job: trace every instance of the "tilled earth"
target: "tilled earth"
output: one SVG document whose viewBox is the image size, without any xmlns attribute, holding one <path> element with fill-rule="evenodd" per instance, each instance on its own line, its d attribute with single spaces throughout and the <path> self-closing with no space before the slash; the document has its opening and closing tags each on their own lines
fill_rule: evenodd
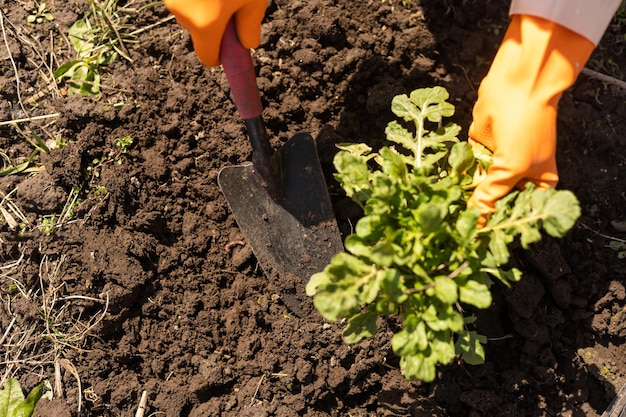
<svg viewBox="0 0 626 417">
<path fill-rule="evenodd" d="M 68 95 L 62 85 L 50 87 L 50 72 L 73 56 L 65 38 L 69 27 L 89 9 L 87 1 L 51 0 L 45 3 L 55 20 L 27 24 L 34 2 L 9 0 L 1 5 L 3 31 L 0 122 L 27 116 L 58 115 L 16 127 L 0 125 L 0 147 L 6 164 L 24 162 L 33 150 L 29 128 L 55 148 L 35 155 L 30 171 L 0 177 L 1 209 L 11 215 L 10 203 L 19 208 L 28 224 L 23 227 L 0 223 L 2 266 L 0 315 L 4 377 L 15 375 L 27 390 L 46 378 L 55 385 L 55 364 L 59 378 L 54 401 L 42 400 L 37 409 L 38 416 L 132 416 L 146 392 L 146 416 L 599 416 L 626 381 L 626 262 L 615 249 L 626 239 L 626 148 L 625 89 L 585 74 L 563 97 L 559 119 L 560 187 L 572 190 L 581 201 L 583 214 L 573 231 L 562 241 L 547 239 L 527 252 L 516 251 L 516 261 L 526 274 L 512 289 L 494 286 L 494 306 L 479 315 L 480 330 L 489 337 L 486 363 L 480 367 L 455 363 L 441 368 L 435 383 L 406 382 L 390 347 L 391 330 L 384 326 L 375 338 L 350 346 L 342 343 L 339 324 L 324 322 L 316 313 L 300 318 L 292 314 L 267 280 L 235 222 L 215 180 L 221 167 L 248 161 L 250 150 L 243 125 L 236 113 L 222 69 L 203 67 L 194 55 L 188 34 L 171 19 L 162 4 L 140 10 L 148 1 L 119 1 L 119 6 L 134 9 L 129 22 L 139 30 L 135 43 L 126 43 L 132 63 L 120 57 L 102 70 L 102 93 L 99 97 Z M 376 147 L 383 142 L 392 96 L 420 87 L 445 86 L 457 108 L 455 119 L 467 131 L 478 84 L 486 72 L 506 27 L 508 5 L 500 2 L 412 0 L 406 5 L 389 1 L 272 0 L 268 6 L 261 46 L 253 52 L 271 141 L 276 148 L 298 131 L 309 131 L 316 140 L 340 228 L 346 234 L 359 215 L 333 182 L 331 162 L 338 142 L 365 142 Z M 587 67 L 617 79 L 624 79 L 624 25 L 617 17 Z M 60 217 L 73 189 L 80 190 L 71 215 Z M 115 141 L 128 135 L 134 140 L 123 153 Z M 44 227 L 54 214 L 58 227 Z"/>
</svg>

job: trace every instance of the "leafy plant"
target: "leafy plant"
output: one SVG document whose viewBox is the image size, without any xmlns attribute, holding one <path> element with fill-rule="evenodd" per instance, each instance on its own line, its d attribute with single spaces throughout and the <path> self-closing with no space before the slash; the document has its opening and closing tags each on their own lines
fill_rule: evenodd
<svg viewBox="0 0 626 417">
<path fill-rule="evenodd" d="M 386 138 L 394 144 L 375 152 L 365 144 L 342 145 L 334 160 L 336 178 L 348 196 L 362 207 L 364 215 L 357 223 L 354 232 L 345 239 L 345 251 L 335 255 L 325 269 L 311 278 L 306 289 L 318 311 L 328 320 L 349 319 L 342 335 L 345 342 L 354 343 L 377 332 L 378 316 L 398 316 L 403 327 L 391 339 L 392 350 L 400 357 L 400 364 L 406 378 L 433 381 L 437 364 L 449 364 L 457 355 L 470 365 L 483 363 L 486 338 L 477 333 L 473 325 L 475 318 L 467 313 L 469 306 L 483 310 L 493 303 L 490 288 L 495 278 L 507 286 L 521 278 L 521 271 L 506 266 L 510 256 L 508 245 L 518 238 L 524 248 L 542 238 L 541 228 L 551 236 L 561 237 L 572 227 L 580 213 L 578 201 L 570 191 L 539 190 L 530 185 L 522 191 L 514 191 L 499 201 L 484 227 L 476 226 L 480 215 L 477 208 L 466 206 L 471 192 L 483 178 L 491 160 L 491 154 L 481 145 L 471 147 L 457 138 L 461 128 L 452 122 L 441 127 L 442 118 L 454 115 L 454 108 L 444 87 L 417 89 L 409 95 L 399 95 L 392 100 L 392 110 L 398 117 L 413 124 L 412 130 L 395 120 L 386 127 Z"/>
<path fill-rule="evenodd" d="M 89 0 L 91 9 L 83 18 L 75 22 L 69 29 L 68 36 L 77 54 L 77 58 L 66 62 L 59 67 L 54 73 L 56 79 L 67 82 L 69 93 L 77 93 L 87 95 L 100 95 L 101 81 L 100 68 L 114 62 L 119 55 L 132 62 L 124 42 L 133 41 L 133 36 L 129 32 L 130 26 L 125 23 L 128 16 L 121 13 L 117 4 L 119 0 L 106 0 L 102 3 L 93 0 Z"/>
<path fill-rule="evenodd" d="M 30 417 L 34 412 L 37 402 L 41 399 L 44 394 L 44 388 L 48 383 L 45 381 L 36 386 L 25 399 L 19 383 L 15 378 L 8 379 L 0 390 L 0 417 Z"/>
</svg>

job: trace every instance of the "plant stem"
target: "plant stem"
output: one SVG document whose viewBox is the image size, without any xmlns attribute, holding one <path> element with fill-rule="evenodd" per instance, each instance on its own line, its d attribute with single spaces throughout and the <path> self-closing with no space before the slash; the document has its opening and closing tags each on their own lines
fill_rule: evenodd
<svg viewBox="0 0 626 417">
<path fill-rule="evenodd" d="M 416 164 L 417 168 L 421 168 L 422 162 L 422 157 L 421 159 L 423 149 L 422 148 L 422 140 L 424 132 L 424 120 L 423 116 L 416 122 L 417 133 L 416 135 L 417 141 Z M 420 112 L 423 114 L 423 110 Z"/>
</svg>

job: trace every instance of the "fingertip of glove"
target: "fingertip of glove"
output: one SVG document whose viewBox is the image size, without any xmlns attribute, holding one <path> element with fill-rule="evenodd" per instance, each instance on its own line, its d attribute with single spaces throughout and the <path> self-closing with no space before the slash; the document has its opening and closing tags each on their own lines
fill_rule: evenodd
<svg viewBox="0 0 626 417">
<path fill-rule="evenodd" d="M 200 35 L 190 32 L 195 51 L 198 58 L 205 66 L 211 67 L 215 67 L 221 64 L 219 57 L 219 48 L 215 48 L 209 45 L 214 45 L 210 42 L 205 42 Z"/>
<path fill-rule="evenodd" d="M 239 42 L 240 40 L 241 45 L 248 49 L 255 48 L 259 47 L 260 41 L 260 32 L 256 34 L 252 33 L 249 33 L 245 30 L 243 34 L 238 32 Z"/>
<path fill-rule="evenodd" d="M 256 3 L 256 2 L 248 5 L 239 10 L 235 15 L 235 21 L 238 37 L 241 44 L 248 49 L 258 47 L 260 43 L 261 31 L 261 26 L 265 13 L 265 5 L 262 3 Z"/>
</svg>

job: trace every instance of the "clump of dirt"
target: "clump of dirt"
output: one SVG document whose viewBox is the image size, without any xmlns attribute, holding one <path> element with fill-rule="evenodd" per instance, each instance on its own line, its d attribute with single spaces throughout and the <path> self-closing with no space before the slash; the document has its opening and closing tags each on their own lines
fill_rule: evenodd
<svg viewBox="0 0 626 417">
<path fill-rule="evenodd" d="M 0 283 L 2 298 L 15 297 L 14 277 L 25 288 L 22 304 L 2 306 L 1 327 L 23 332 L 41 319 L 36 308 L 26 305 L 50 288 L 66 303 L 84 300 L 67 310 L 68 322 L 91 326 L 79 345 L 55 345 L 57 357 L 66 361 L 59 373 L 63 394 L 38 404 L 37 416 L 133 416 L 144 390 L 148 397 L 146 415 L 191 416 L 367 416 L 371 415 L 454 416 L 594 416 L 602 414 L 626 377 L 624 276 L 626 265 L 608 245 L 611 240 L 624 241 L 626 233 L 611 226 L 626 219 L 624 178 L 626 123 L 623 116 L 624 90 L 584 75 L 562 100 L 559 118 L 560 187 L 572 190 L 581 201 L 583 214 L 577 227 L 562 241 L 548 239 L 516 257 L 526 277 L 511 289 L 494 286 L 494 306 L 480 314 L 481 331 L 489 337 L 486 364 L 477 367 L 457 363 L 441 368 L 435 383 L 406 382 L 388 343 L 396 324 L 381 322 L 378 336 L 355 345 L 343 344 L 340 324 L 323 322 L 315 312 L 299 318 L 290 311 L 258 265 L 216 182 L 220 168 L 249 160 L 250 149 L 243 124 L 238 118 L 222 70 L 202 67 L 192 51 L 189 35 L 171 20 L 162 4 L 139 12 L 132 24 L 145 29 L 129 47 L 133 63 L 120 58 L 104 69 L 100 98 L 57 94 L 40 75 L 38 50 L 52 56 L 56 50 L 47 44 L 50 33 L 60 37 L 87 9 L 85 2 L 74 0 L 45 2 L 56 20 L 42 25 L 25 25 L 30 9 L 24 2 L 8 2 L 1 7 L 7 34 L 0 71 L 3 121 L 21 117 L 19 99 L 46 90 L 28 110 L 31 115 L 60 114 L 31 126 L 39 135 L 55 131 L 64 144 L 36 157 L 45 171 L 0 177 L 0 191 L 21 207 L 31 226 L 61 212 L 73 187 L 83 192 L 70 220 L 46 234 L 38 227 L 14 228 L 0 224 L 2 263 L 21 262 Z M 412 0 L 405 7 L 399 2 L 306 1 L 272 0 L 268 6 L 261 44 L 253 53 L 272 146 L 279 147 L 298 131 L 309 131 L 315 139 L 340 229 L 347 234 L 360 214 L 333 181 L 332 159 L 338 142 L 365 142 L 376 148 L 384 141 L 384 128 L 392 118 L 389 106 L 394 95 L 437 84 L 447 88 L 456 106 L 457 121 L 467 131 L 478 84 L 488 68 L 507 24 L 507 6 L 497 2 Z M 624 80 L 623 27 L 618 21 L 610 27 L 588 67 Z M 19 363 L 7 358 L 26 390 L 55 373 L 52 361 Z M 0 147 L 7 161 L 29 155 L 33 148 L 9 125 L 0 126 Z M 121 156 L 115 140 L 129 135 L 134 140 Z M 41 265 L 57 266 L 53 279 Z"/>
</svg>

